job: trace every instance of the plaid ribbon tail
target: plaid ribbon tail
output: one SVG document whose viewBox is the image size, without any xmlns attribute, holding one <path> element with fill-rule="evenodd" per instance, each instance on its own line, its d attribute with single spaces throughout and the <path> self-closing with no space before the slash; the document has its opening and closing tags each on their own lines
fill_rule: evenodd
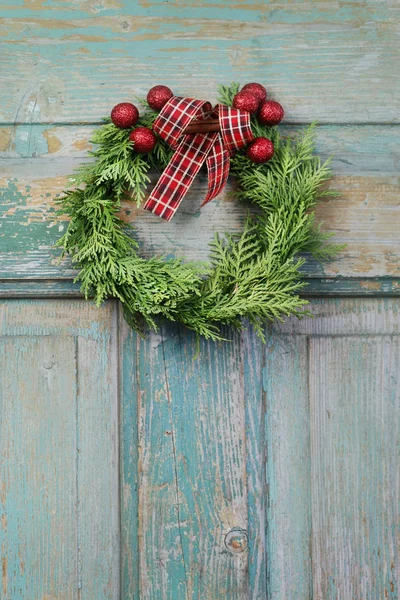
<svg viewBox="0 0 400 600">
<path fill-rule="evenodd" d="M 221 136 L 219 135 L 210 151 L 206 161 L 208 172 L 208 192 L 201 206 L 203 206 L 213 199 L 222 191 L 226 184 L 228 178 L 230 167 L 230 156 L 228 151 L 224 148 Z"/>
<path fill-rule="evenodd" d="M 171 220 L 198 173 L 215 141 L 218 133 L 210 134 L 198 134 L 185 136 L 175 152 L 170 162 L 166 167 L 146 203 L 144 209 L 148 210 L 154 214 L 168 221 Z"/>
</svg>

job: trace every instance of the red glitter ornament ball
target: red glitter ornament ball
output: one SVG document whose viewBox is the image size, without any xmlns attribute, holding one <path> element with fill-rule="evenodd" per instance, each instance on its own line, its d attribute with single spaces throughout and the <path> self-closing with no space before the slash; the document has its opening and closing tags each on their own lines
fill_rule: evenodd
<svg viewBox="0 0 400 600">
<path fill-rule="evenodd" d="M 156 142 L 156 137 L 153 131 L 146 127 L 138 127 L 132 131 L 129 138 L 134 144 L 134 151 L 138 153 L 146 153 L 150 152 L 154 149 Z"/>
<path fill-rule="evenodd" d="M 258 98 L 260 102 L 265 101 L 267 97 L 267 92 L 266 88 L 262 85 L 258 83 L 252 82 L 254 83 L 249 83 L 243 86 L 242 91 L 250 92 L 251 93 Z"/>
<path fill-rule="evenodd" d="M 254 140 L 247 148 L 247 155 L 249 159 L 255 163 L 260 164 L 264 163 L 270 160 L 274 153 L 274 146 L 271 140 L 267 138 L 263 137 L 259 137 Z"/>
<path fill-rule="evenodd" d="M 139 118 L 139 114 L 138 110 L 135 105 L 127 102 L 117 104 L 112 110 L 111 113 L 111 119 L 115 126 L 122 129 L 127 128 L 133 127 L 137 122 Z"/>
<path fill-rule="evenodd" d="M 284 110 L 282 106 L 277 102 L 273 101 L 266 101 L 261 103 L 258 113 L 258 119 L 261 124 L 266 125 L 273 126 L 279 124 L 282 120 L 284 116 Z"/>
<path fill-rule="evenodd" d="M 256 113 L 260 102 L 257 96 L 250 92 L 246 91 L 240 91 L 234 96 L 233 101 L 233 107 L 238 109 L 247 111 L 251 113 L 251 114 Z"/>
<path fill-rule="evenodd" d="M 170 88 L 164 85 L 157 85 L 150 89 L 147 95 L 147 101 L 150 107 L 156 111 L 160 111 L 168 101 L 174 95 Z"/>
</svg>

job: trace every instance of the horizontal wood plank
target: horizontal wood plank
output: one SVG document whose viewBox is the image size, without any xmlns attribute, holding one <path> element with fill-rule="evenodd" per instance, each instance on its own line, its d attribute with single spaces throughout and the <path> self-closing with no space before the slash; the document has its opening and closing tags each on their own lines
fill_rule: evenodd
<svg viewBox="0 0 400 600">
<path fill-rule="evenodd" d="M 313 319 L 303 318 L 305 319 L 290 318 L 284 323 L 275 323 L 272 327 L 273 331 L 280 336 L 301 336 L 320 335 L 330 336 L 359 335 L 361 331 L 363 335 L 398 335 L 400 331 L 400 304 L 398 298 L 392 298 L 376 299 L 366 298 L 361 301 L 353 298 L 339 299 L 329 298 L 327 299 L 313 299 L 310 308 L 313 315 Z"/>
<path fill-rule="evenodd" d="M 341 175 L 397 175 L 400 168 L 400 127 L 395 125 L 387 126 L 355 125 L 351 126 L 325 125 L 320 124 L 316 129 L 315 135 L 316 153 L 324 160 L 332 158 L 331 166 L 334 173 Z M 89 125 L 57 125 L 22 124 L 13 126 L 0 126 L 0 159 L 40 158 L 47 159 L 50 163 L 57 158 L 70 158 L 70 169 L 75 169 L 78 163 L 88 159 L 87 152 L 94 148 L 90 141 L 96 127 Z M 284 136 L 295 136 L 304 128 L 282 124 L 279 129 Z M 7 162 L 1 168 L 7 169 Z"/>
<path fill-rule="evenodd" d="M 108 0 L 97 5 L 91 2 L 11 3 L 1 8 L 5 18 L 0 26 L 1 69 L 4 74 L 0 95 L 0 121 L 4 123 L 25 122 L 93 122 L 108 114 L 115 103 L 145 94 L 155 83 L 168 83 L 176 93 L 215 100 L 217 83 L 237 80 L 242 82 L 259 80 L 265 83 L 272 98 L 283 102 L 288 122 L 307 122 L 317 119 L 326 123 L 399 122 L 399 79 L 393 66 L 399 62 L 399 5 L 395 1 L 313 2 L 279 4 L 262 2 L 206 2 L 119 2 Z"/>
<path fill-rule="evenodd" d="M 67 260 L 60 264 L 58 259 L 59 253 L 53 246 L 66 227 L 65 218 L 55 212 L 54 197 L 59 196 L 68 185 L 68 175 L 80 161 L 71 156 L 61 156 L 54 159 L 7 159 L 2 161 L 0 210 L 2 214 L 0 221 L 0 259 L 2 279 L 34 278 L 45 279 L 72 279 L 75 273 Z M 325 264 L 310 261 L 306 268 L 307 277 L 314 279 L 327 279 L 359 278 L 364 280 L 400 277 L 400 242 L 397 225 L 400 221 L 399 180 L 394 174 L 379 176 L 371 174 L 355 176 L 336 175 L 330 185 L 341 192 L 340 198 L 322 199 L 316 209 L 318 221 L 324 222 L 325 229 L 334 233 L 336 241 L 346 243 L 347 247 L 335 260 Z M 160 253 L 194 259 L 207 260 L 208 246 L 215 232 L 232 232 L 240 230 L 248 208 L 236 202 L 231 194 L 233 181 L 217 199 L 199 212 L 201 199 L 205 193 L 206 177 L 201 175 L 171 223 L 167 223 L 125 202 L 121 216 L 134 226 L 144 256 Z M 383 284 L 378 288 L 376 282 L 359 285 L 359 291 L 370 292 L 386 288 Z M 397 284 L 395 280 L 388 291 L 396 294 Z"/>
<path fill-rule="evenodd" d="M 305 298 L 323 297 L 344 297 L 348 296 L 355 297 L 394 297 L 399 295 L 400 282 L 398 277 L 384 277 L 362 278 L 348 277 L 328 278 L 315 276 L 307 278 L 307 285 L 300 291 L 300 295 Z M 46 279 L 34 278 L 16 278 L 0 279 L 0 298 L 55 298 L 59 297 L 66 298 L 84 298 L 78 283 L 74 283 L 71 279 Z"/>
</svg>

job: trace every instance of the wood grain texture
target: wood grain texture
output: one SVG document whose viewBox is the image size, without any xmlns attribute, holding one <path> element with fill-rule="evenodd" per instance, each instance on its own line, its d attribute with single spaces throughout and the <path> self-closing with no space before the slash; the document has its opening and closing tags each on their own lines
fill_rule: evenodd
<svg viewBox="0 0 400 600">
<path fill-rule="evenodd" d="M 0 182 L 3 192 L 0 202 L 2 217 L 0 224 L 0 262 L 2 279 L 31 277 L 71 279 L 75 274 L 67 262 L 59 263 L 54 244 L 65 229 L 66 223 L 61 215 L 56 215 L 53 198 L 61 194 L 68 184 L 67 176 L 74 166 L 70 158 L 66 157 L 54 161 L 14 159 L 4 161 Z M 341 198 L 322 199 L 316 208 L 317 220 L 324 223 L 325 229 L 334 233 L 337 241 L 348 245 L 336 260 L 326 264 L 309 261 L 306 273 L 309 278 L 342 277 L 374 278 L 379 277 L 400 277 L 400 242 L 398 234 L 398 225 L 400 221 L 399 183 L 397 175 L 356 176 L 336 175 L 330 186 L 340 191 Z M 202 175 L 182 204 L 172 223 L 166 223 L 128 203 L 123 205 L 122 218 L 135 226 L 144 257 L 157 253 L 206 260 L 209 252 L 208 245 L 216 231 L 236 232 L 240 230 L 248 208 L 236 202 L 232 196 L 232 182 L 220 196 L 200 211 L 201 199 L 205 193 L 206 179 Z"/>
<path fill-rule="evenodd" d="M 83 301 L 9 301 L 0 303 L 1 330 L 0 349 L 1 388 L 0 393 L 1 418 L 0 427 L 0 550 L 2 574 L 0 597 L 5 600 L 43 598 L 61 598 L 78 600 L 98 598 L 116 600 L 119 596 L 119 522 L 117 428 L 118 419 L 115 378 L 116 365 L 112 354 L 114 306 L 111 302 L 98 311 Z"/>
<path fill-rule="evenodd" d="M 267 402 L 267 415 L 265 425 L 265 437 L 267 448 L 267 479 L 268 493 L 266 522 L 267 526 L 267 597 L 276 600 L 307 600 L 312 597 L 312 580 L 310 550 L 311 513 L 310 498 L 309 423 L 307 381 L 307 340 L 299 338 L 295 335 L 283 339 L 272 333 L 269 337 L 265 353 L 266 358 L 264 374 L 264 383 Z"/>
<path fill-rule="evenodd" d="M 399 122 L 399 83 L 394 66 L 399 60 L 399 7 L 397 1 L 355 1 L 287 3 L 251 2 L 169 2 L 106 0 L 98 3 L 77 1 L 64 3 L 35 1 L 27 3 L 9 3 L 1 9 L 5 18 L 1 25 L 1 70 L 5 74 L 0 96 L 0 121 L 5 123 L 22 122 L 97 122 L 116 103 L 143 94 L 157 82 L 169 83 L 176 93 L 215 100 L 217 82 L 262 80 L 268 87 L 272 99 L 278 99 L 285 105 L 288 121 L 307 122 L 317 119 L 322 122 Z"/>
<path fill-rule="evenodd" d="M 300 293 L 301 297 L 309 299 L 316 297 L 391 297 L 399 295 L 399 278 L 384 277 L 368 278 L 308 278 L 307 285 Z M 79 285 L 68 279 L 44 279 L 40 278 L 24 279 L 9 279 L 0 280 L 0 298 L 45 298 L 50 297 L 55 298 L 59 297 L 66 298 L 83 298 L 84 296 L 80 291 Z"/>
<path fill-rule="evenodd" d="M 124 445 L 122 479 L 122 544 L 126 553 L 123 574 L 123 598 L 134 598 L 139 584 L 140 598 L 171 598 L 246 599 L 253 588 L 258 591 L 254 598 L 261 598 L 265 581 L 263 573 L 265 555 L 261 528 L 263 515 L 259 508 L 265 497 L 256 475 L 261 478 L 262 464 L 257 463 L 263 443 L 254 439 L 249 457 L 254 472 L 249 487 L 247 482 L 245 404 L 254 417 L 260 413 L 259 395 L 252 386 L 253 401 L 246 393 L 251 392 L 243 377 L 244 360 L 239 337 L 235 335 L 233 343 L 222 345 L 201 341 L 198 348 L 192 335 L 177 327 L 166 327 L 158 334 L 148 334 L 142 341 L 123 325 L 122 343 L 124 358 L 122 379 L 124 392 L 122 419 L 124 434 Z M 248 494 L 252 508 L 250 553 L 246 548 L 248 532 Z M 133 468 L 138 447 L 138 475 Z M 248 573 L 248 560 L 252 564 L 250 579 Z M 258 426 L 251 422 L 252 430 Z"/>
<path fill-rule="evenodd" d="M 400 164 L 400 127 L 396 125 L 325 125 L 319 124 L 315 132 L 316 151 L 324 161 L 331 156 L 333 172 L 339 175 L 375 176 L 384 175 L 398 175 Z M 4 125 L 0 126 L 0 158 L 10 159 L 29 158 L 33 159 L 46 158 L 48 163 L 57 158 L 71 158 L 69 169 L 76 169 L 76 163 L 87 159 L 87 151 L 94 148 L 90 141 L 95 130 L 101 123 L 94 125 L 51 125 L 30 123 L 8 126 Z M 304 126 L 289 125 L 284 122 L 278 127 L 283 135 L 295 136 Z M 6 169 L 6 163 L 1 166 Z"/>
<path fill-rule="evenodd" d="M 243 332 L 241 342 L 244 399 L 246 414 L 246 464 L 247 486 L 248 526 L 249 547 L 248 572 L 250 595 L 251 600 L 264 600 L 267 596 L 267 579 L 268 559 L 266 551 L 267 511 L 267 501 L 268 493 L 266 481 L 267 446 L 265 442 L 266 396 L 263 380 L 263 369 L 265 365 L 265 356 L 263 344 L 252 328 L 248 328 Z"/>
<path fill-rule="evenodd" d="M 266 438 L 268 445 L 267 480 L 269 494 L 267 519 L 268 595 L 275 600 L 288 598 L 325 600 L 338 599 L 397 598 L 399 582 L 398 557 L 400 536 L 398 527 L 399 481 L 398 461 L 400 392 L 398 378 L 400 310 L 399 300 L 349 300 L 312 301 L 312 309 L 316 318 L 305 321 L 289 320 L 286 324 L 272 328 L 266 351 L 265 379 L 267 402 Z"/>
<path fill-rule="evenodd" d="M 399 365 L 400 353 L 400 336 L 362 336 L 362 329 L 356 339 L 349 337 L 332 338 L 320 337 L 311 339 L 309 353 L 312 486 L 312 506 L 313 522 L 312 537 L 313 597 L 317 600 L 329 600 L 339 598 L 388 598 L 395 600 L 399 597 L 399 570 L 398 555 L 400 548 L 399 511 L 400 485 L 398 454 L 400 439 L 399 415 L 400 399 Z"/>
<path fill-rule="evenodd" d="M 92 130 L 117 102 L 135 99 L 157 83 L 167 83 L 177 93 L 215 100 L 218 82 L 262 80 L 271 98 L 281 101 L 286 111 L 285 133 L 296 133 L 297 125 L 318 119 L 317 150 L 324 158 L 334 153 L 335 186 L 343 193 L 340 199 L 322 201 L 316 215 L 348 247 L 335 262 L 307 266 L 308 294 L 328 297 L 312 301 L 313 320 L 290 320 L 267 329 L 268 343 L 264 348 L 250 328 L 225 345 L 196 341 L 193 335 L 172 324 L 142 340 L 126 328 L 112 301 L 98 309 L 80 299 L 0 302 L 2 323 L 0 408 L 0 598 L 6 600 L 179 599 L 238 600 L 369 600 L 398 598 L 398 453 L 400 300 L 396 299 L 329 299 L 328 295 L 398 295 L 400 290 L 399 203 L 399 3 L 395 0 L 367 0 L 284 2 L 208 0 L 13 0 L 1 6 L 0 48 L 0 296 L 80 296 L 69 263 L 58 264 L 54 242 L 65 229 L 65 220 L 56 214 L 53 199 L 66 187 L 68 175 L 86 158 Z M 160 253 L 205 259 L 214 231 L 239 231 L 246 211 L 227 192 L 199 213 L 199 200 L 206 186 L 203 177 L 170 225 L 125 205 L 121 216 L 135 225 L 145 255 Z"/>
</svg>

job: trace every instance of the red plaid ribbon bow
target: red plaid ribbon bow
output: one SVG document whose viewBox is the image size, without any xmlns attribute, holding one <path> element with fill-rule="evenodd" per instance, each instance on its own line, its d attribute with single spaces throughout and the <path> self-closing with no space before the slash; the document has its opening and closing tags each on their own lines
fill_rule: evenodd
<svg viewBox="0 0 400 600">
<path fill-rule="evenodd" d="M 146 203 L 144 208 L 168 221 L 172 218 L 202 165 L 206 162 L 208 171 L 208 191 L 202 207 L 219 194 L 225 186 L 229 174 L 230 156 L 253 139 L 250 122 L 250 113 L 222 105 L 217 105 L 213 110 L 210 102 L 187 98 L 172 97 L 163 108 L 154 123 L 153 128 L 176 152 L 162 174 Z M 211 114 L 219 115 L 220 132 L 207 133 L 184 134 L 186 127 L 194 120 L 203 120 Z"/>
</svg>

